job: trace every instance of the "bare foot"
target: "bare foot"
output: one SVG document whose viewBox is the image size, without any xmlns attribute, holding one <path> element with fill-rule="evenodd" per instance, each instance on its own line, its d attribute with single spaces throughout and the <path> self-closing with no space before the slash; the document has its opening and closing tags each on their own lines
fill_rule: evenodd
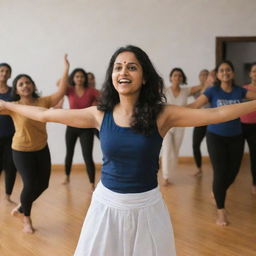
<svg viewBox="0 0 256 256">
<path fill-rule="evenodd" d="M 202 176 L 202 170 L 199 169 L 198 171 L 192 174 L 193 176 L 198 177 Z"/>
<path fill-rule="evenodd" d="M 254 195 L 256 195 L 256 185 L 252 185 L 251 189 L 251 193 Z"/>
<path fill-rule="evenodd" d="M 163 184 L 163 186 L 167 186 L 166 187 L 170 185 L 171 185 L 171 183 L 168 179 L 164 179 Z"/>
<path fill-rule="evenodd" d="M 19 211 L 19 209 L 21 206 L 21 204 L 18 205 L 14 208 L 12 209 L 11 214 L 12 216 L 20 218 L 24 216 L 22 212 Z"/>
<path fill-rule="evenodd" d="M 70 179 L 69 176 L 66 176 L 65 180 L 61 183 L 64 185 L 69 184 L 70 183 Z"/>
<path fill-rule="evenodd" d="M 6 194 L 5 196 L 5 200 L 10 203 L 13 204 L 18 204 L 12 200 L 11 199 L 9 194 Z"/>
<path fill-rule="evenodd" d="M 91 188 L 91 192 L 93 193 L 95 189 L 95 184 L 93 183 L 90 184 Z"/>
<path fill-rule="evenodd" d="M 227 219 L 227 218 L 226 214 L 225 209 L 217 209 L 217 215 L 216 224 L 220 226 L 227 226 L 229 223 Z"/>
<path fill-rule="evenodd" d="M 31 218 L 27 216 L 24 216 L 23 221 L 23 232 L 32 234 L 33 232 L 34 234 L 35 230 L 33 227 Z"/>
</svg>

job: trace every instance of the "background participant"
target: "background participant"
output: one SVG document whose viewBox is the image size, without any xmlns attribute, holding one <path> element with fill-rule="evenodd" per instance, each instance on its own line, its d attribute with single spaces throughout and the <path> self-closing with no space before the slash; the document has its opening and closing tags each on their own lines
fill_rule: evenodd
<svg viewBox="0 0 256 256">
<path fill-rule="evenodd" d="M 248 144 L 249 148 L 250 158 L 250 165 L 252 177 L 252 185 L 251 190 L 252 194 L 256 195 L 256 112 L 253 112 L 246 115 L 240 117 L 242 124 L 243 135 Z M 248 90 L 251 91 L 256 92 L 256 63 L 253 63 L 250 70 L 249 76 L 251 80 L 250 84 L 244 85 L 243 87 Z"/>
<path fill-rule="evenodd" d="M 16 169 L 13 161 L 12 154 L 11 146 L 12 142 L 12 138 L 15 130 L 12 119 L 8 116 L 0 115 L 0 175 L 3 169 L 5 172 L 5 199 L 9 202 L 13 203 L 11 196 L 13 189 L 16 177 Z M 11 87 L 8 86 L 7 82 L 11 76 L 12 69 L 10 65 L 6 63 L 0 63 L 0 99 L 7 101 L 12 101 L 11 91 Z"/>
<path fill-rule="evenodd" d="M 0 114 L 9 115 L 12 117 L 15 127 L 15 132 L 12 143 L 12 152 L 15 165 L 21 176 L 23 184 L 23 188 L 20 197 L 20 204 L 12 210 L 11 214 L 15 216 L 19 215 L 23 215 L 23 231 L 27 233 L 33 233 L 35 230 L 32 224 L 31 213 L 32 204 L 48 187 L 51 169 L 51 165 L 50 154 L 47 143 L 47 139 L 46 124 L 29 119 L 13 111 L 5 109 L 0 111 Z M 68 74 L 69 65 L 66 54 L 63 62 L 65 63 L 64 73 L 57 91 L 52 95 L 45 97 L 38 97 L 36 86 L 31 77 L 25 74 L 21 74 L 16 77 L 13 82 L 12 95 L 15 101 L 13 104 L 18 108 L 23 104 L 24 105 L 37 106 L 47 108 L 55 106 L 64 95 L 67 85 L 66 81 Z"/>
</svg>

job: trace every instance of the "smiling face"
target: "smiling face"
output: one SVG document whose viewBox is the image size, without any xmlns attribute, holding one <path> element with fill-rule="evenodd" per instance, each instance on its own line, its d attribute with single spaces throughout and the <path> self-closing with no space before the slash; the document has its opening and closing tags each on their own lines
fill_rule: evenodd
<svg viewBox="0 0 256 256">
<path fill-rule="evenodd" d="M 24 76 L 17 81 L 16 89 L 16 93 L 21 97 L 32 97 L 33 92 L 35 91 L 35 87 L 32 81 L 28 78 Z"/>
<path fill-rule="evenodd" d="M 10 69 L 6 66 L 1 66 L 0 69 L 0 82 L 6 83 L 9 78 L 10 78 L 11 74 L 11 73 Z"/>
<path fill-rule="evenodd" d="M 131 95 L 135 94 L 139 95 L 140 90 L 143 83 L 144 83 L 142 66 L 141 65 L 134 54 L 134 53 L 126 51 L 119 54 L 115 60 L 112 73 L 112 82 L 117 92 L 121 95 Z"/>
<path fill-rule="evenodd" d="M 229 64 L 225 63 L 222 63 L 218 68 L 217 73 L 216 75 L 219 81 L 221 82 L 228 83 L 226 82 L 231 82 L 233 80 L 234 76 L 234 72 L 232 68 Z"/>
</svg>

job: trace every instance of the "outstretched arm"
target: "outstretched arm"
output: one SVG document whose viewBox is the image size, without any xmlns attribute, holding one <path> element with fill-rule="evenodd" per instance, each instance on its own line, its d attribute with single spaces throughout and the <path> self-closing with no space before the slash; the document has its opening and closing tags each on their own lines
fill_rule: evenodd
<svg viewBox="0 0 256 256">
<path fill-rule="evenodd" d="M 245 98 L 251 100 L 255 100 L 256 98 L 256 92 L 254 91 L 248 90 L 245 96 Z"/>
<path fill-rule="evenodd" d="M 199 109 L 194 109 L 185 107 L 173 106 L 175 105 L 164 106 L 164 108 L 158 119 L 158 123 L 159 131 L 163 137 L 169 129 L 173 127 L 182 127 L 201 126 L 211 124 L 224 122 L 236 119 L 243 115 L 251 112 L 256 111 L 256 100 L 253 101 L 242 103 L 223 106 L 215 108 Z"/>
<path fill-rule="evenodd" d="M 66 92 L 68 85 L 68 77 L 69 67 L 70 65 L 67 56 L 67 54 L 65 54 L 64 57 L 64 71 L 62 76 L 58 83 L 57 91 L 51 95 L 50 94 L 51 99 L 51 103 L 52 107 L 56 105 L 64 96 Z"/>
<path fill-rule="evenodd" d="M 40 107 L 23 105 L 2 101 L 0 99 L 0 108 L 6 109 L 20 114 L 25 116 L 31 119 L 42 122 L 53 122 L 60 123 L 71 126 L 81 128 L 99 128 L 103 117 L 103 112 L 98 111 L 96 107 L 91 107 L 83 109 L 49 109 Z"/>
<path fill-rule="evenodd" d="M 207 96 L 206 96 L 203 94 L 199 96 L 195 101 L 191 103 L 186 105 L 186 107 L 193 108 L 200 108 L 205 105 L 209 102 Z"/>
<path fill-rule="evenodd" d="M 190 93 L 189 96 L 193 95 L 198 92 L 202 89 L 202 85 L 199 85 L 191 87 Z"/>
</svg>

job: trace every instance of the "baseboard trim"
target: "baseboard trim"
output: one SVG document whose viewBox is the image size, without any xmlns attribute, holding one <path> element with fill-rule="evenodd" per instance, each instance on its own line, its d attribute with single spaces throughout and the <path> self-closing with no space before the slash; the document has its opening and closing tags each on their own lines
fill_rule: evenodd
<svg viewBox="0 0 256 256">
<path fill-rule="evenodd" d="M 77 170 L 84 170 L 85 168 L 85 164 L 83 163 L 76 163 L 72 165 L 72 169 Z M 52 164 L 52 169 L 55 171 L 64 171 L 64 164 Z M 95 163 L 95 166 L 96 170 L 102 169 L 101 168 L 102 164 L 100 163 Z"/>
<path fill-rule="evenodd" d="M 194 158 L 191 156 L 180 156 L 178 160 L 179 163 L 182 164 L 190 164 L 194 163 Z M 72 165 L 72 169 L 73 168 L 77 170 L 83 170 L 85 167 L 86 166 L 82 163 L 76 163 Z M 53 164 L 52 167 L 55 171 L 56 170 L 60 171 L 59 170 L 63 171 L 64 169 L 64 164 Z M 210 161 L 209 156 L 203 156 L 202 158 L 202 162 L 205 163 L 210 163 Z M 246 160 L 246 162 L 249 158 L 249 153 L 245 152 L 243 157 L 243 161 Z M 97 170 L 100 170 L 102 165 L 101 163 L 95 163 L 95 166 Z"/>
</svg>

